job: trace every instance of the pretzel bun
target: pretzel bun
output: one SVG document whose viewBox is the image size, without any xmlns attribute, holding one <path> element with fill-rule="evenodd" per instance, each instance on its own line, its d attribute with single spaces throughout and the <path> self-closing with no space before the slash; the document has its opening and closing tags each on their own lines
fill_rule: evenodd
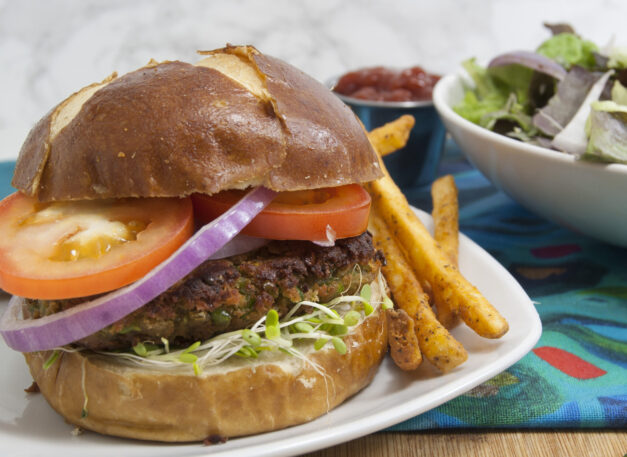
<svg viewBox="0 0 627 457">
<path fill-rule="evenodd" d="M 368 141 L 362 125 L 351 111 L 323 85 L 287 63 L 261 53 L 251 46 L 229 46 L 204 53 L 206 57 L 195 65 L 177 61 L 153 63 L 120 77 L 114 74 L 100 83 L 90 85 L 72 95 L 50 111 L 30 132 L 20 152 L 12 184 L 21 191 L 42 201 L 131 197 L 161 197 L 184 196 L 196 192 L 212 194 L 222 190 L 262 185 L 277 191 L 309 189 L 370 181 L 381 176 L 377 156 Z"/>
<path fill-rule="evenodd" d="M 109 357 L 83 352 L 63 353 L 50 368 L 44 370 L 43 365 L 50 356 L 50 352 L 24 353 L 32 375 L 50 405 L 69 422 L 83 428 L 106 434 L 139 439 L 175 442 L 184 441 L 201 441 L 209 437 L 233 437 L 271 431 L 309 421 L 325 413 L 367 385 L 374 375 L 387 348 L 387 330 L 384 311 L 377 311 L 364 320 L 345 340 L 348 350 L 344 356 L 337 353 L 331 345 L 317 352 L 310 349 L 306 353 L 308 360 L 317 364 L 321 371 L 295 357 L 288 357 L 281 353 L 265 353 L 257 360 L 245 359 L 229 360 L 199 376 L 189 372 L 173 374 L 125 365 Z M 82 414 L 85 405 L 87 414 Z"/>
</svg>

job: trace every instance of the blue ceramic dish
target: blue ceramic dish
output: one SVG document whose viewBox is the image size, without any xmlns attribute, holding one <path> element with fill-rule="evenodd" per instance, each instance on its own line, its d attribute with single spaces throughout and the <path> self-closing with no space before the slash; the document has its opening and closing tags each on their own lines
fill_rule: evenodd
<svg viewBox="0 0 627 457">
<path fill-rule="evenodd" d="M 369 101 L 354 98 L 335 93 L 338 97 L 352 109 L 360 119 L 368 131 L 392 121 L 405 114 L 410 114 L 415 118 L 416 122 L 405 148 L 388 155 L 384 158 L 384 162 L 390 173 L 399 187 L 404 188 L 418 187 L 429 184 L 435 179 L 442 153 L 446 132 L 432 101 L 398 102 Z M 335 81 L 328 85 L 332 88 Z"/>
</svg>

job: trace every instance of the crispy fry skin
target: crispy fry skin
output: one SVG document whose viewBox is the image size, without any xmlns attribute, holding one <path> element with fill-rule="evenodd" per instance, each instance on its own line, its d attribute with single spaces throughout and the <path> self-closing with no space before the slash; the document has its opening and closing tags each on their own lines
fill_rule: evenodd
<svg viewBox="0 0 627 457">
<path fill-rule="evenodd" d="M 388 309 L 386 313 L 388 324 L 388 340 L 390 348 L 390 354 L 397 366 L 405 371 L 411 371 L 416 369 L 422 363 L 422 358 L 415 331 L 414 322 L 404 310 Z"/>
<path fill-rule="evenodd" d="M 422 289 L 413 271 L 383 220 L 379 215 L 371 213 L 371 229 L 375 246 L 383 251 L 388 263 L 383 268 L 384 275 L 394 298 L 395 303 L 410 315 L 415 322 L 415 330 L 419 346 L 425 358 L 443 372 L 449 371 L 464 362 L 467 358 L 467 353 L 463 346 L 456 340 L 452 336 L 436 318 L 429 304 L 428 296 Z"/>
<path fill-rule="evenodd" d="M 458 263 L 459 235 L 458 209 L 457 190 L 453 176 L 447 175 L 439 178 L 432 184 L 431 191 L 433 206 L 432 214 L 434 222 L 434 238 L 451 261 L 456 267 Z"/>
<path fill-rule="evenodd" d="M 507 332 L 508 328 L 507 322 L 476 288 L 465 279 L 440 249 L 431 235 L 411 209 L 404 195 L 396 185 L 380 160 L 382 168 L 386 174 L 384 178 L 371 182 L 367 186 L 371 194 L 375 211 L 382 215 L 385 222 L 404 249 L 410 264 L 420 280 L 428 280 L 433 290 L 434 300 L 446 302 L 450 308 L 457 311 L 465 323 L 481 336 L 488 338 L 499 338 Z"/>
<path fill-rule="evenodd" d="M 415 119 L 410 115 L 403 115 L 397 119 L 382 126 L 374 129 L 368 133 L 368 137 L 375 150 L 382 156 L 384 156 L 404 147 L 408 141 L 409 135 L 415 123 Z"/>
<path fill-rule="evenodd" d="M 450 174 L 439 178 L 432 184 L 431 191 L 433 206 L 432 215 L 434 223 L 434 238 L 440 247 L 448 257 L 453 265 L 458 266 L 459 233 L 458 210 L 457 190 L 454 179 Z M 447 328 L 454 328 L 459 322 L 459 316 L 449 307 L 447 302 L 437 301 L 435 303 L 438 320 Z"/>
</svg>

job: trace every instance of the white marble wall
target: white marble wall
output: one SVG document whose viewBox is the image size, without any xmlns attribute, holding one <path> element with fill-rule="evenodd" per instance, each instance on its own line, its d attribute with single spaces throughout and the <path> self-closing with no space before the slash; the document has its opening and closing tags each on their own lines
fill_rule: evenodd
<svg viewBox="0 0 627 457">
<path fill-rule="evenodd" d="M 135 1 L 113 0 L 0 0 L 0 159 L 14 158 L 28 129 L 56 103 L 80 87 L 103 78 L 115 70 L 121 73 L 143 66 L 150 58 L 196 60 L 195 50 L 221 47 L 226 43 L 253 44 L 264 52 L 283 58 L 322 81 L 350 69 L 378 64 L 400 66 L 419 64 L 432 71 L 444 73 L 455 70 L 460 61 L 472 55 L 485 59 L 501 51 L 532 48 L 548 35 L 540 24 L 544 21 L 568 21 L 585 36 L 603 45 L 614 37 L 617 43 L 627 44 L 627 0 L 420 0 L 369 1 L 365 0 L 285 0 L 265 1 L 243 0 Z"/>
</svg>

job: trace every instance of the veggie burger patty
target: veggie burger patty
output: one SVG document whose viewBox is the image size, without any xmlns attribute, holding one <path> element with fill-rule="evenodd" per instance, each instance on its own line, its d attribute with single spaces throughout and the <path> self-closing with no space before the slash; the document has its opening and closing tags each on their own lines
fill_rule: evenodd
<svg viewBox="0 0 627 457">
<path fill-rule="evenodd" d="M 216 334 L 249 327 L 274 307 L 281 317 L 297 302 L 307 300 L 324 303 L 342 294 L 355 293 L 361 285 L 372 282 L 384 260 L 381 252 L 374 249 L 370 233 L 366 232 L 360 236 L 338 240 L 333 247 L 322 247 L 307 241 L 273 241 L 259 250 L 225 259 L 207 261 L 164 293 L 124 318 L 75 343 L 92 350 L 125 350 L 140 342 L 161 343 L 161 338 L 165 338 L 173 345 L 184 345 L 209 338 Z M 26 301 L 24 312 L 30 318 L 40 318 L 72 307 L 86 301 L 84 297 L 64 300 L 44 300 L 30 299 Z"/>
</svg>

